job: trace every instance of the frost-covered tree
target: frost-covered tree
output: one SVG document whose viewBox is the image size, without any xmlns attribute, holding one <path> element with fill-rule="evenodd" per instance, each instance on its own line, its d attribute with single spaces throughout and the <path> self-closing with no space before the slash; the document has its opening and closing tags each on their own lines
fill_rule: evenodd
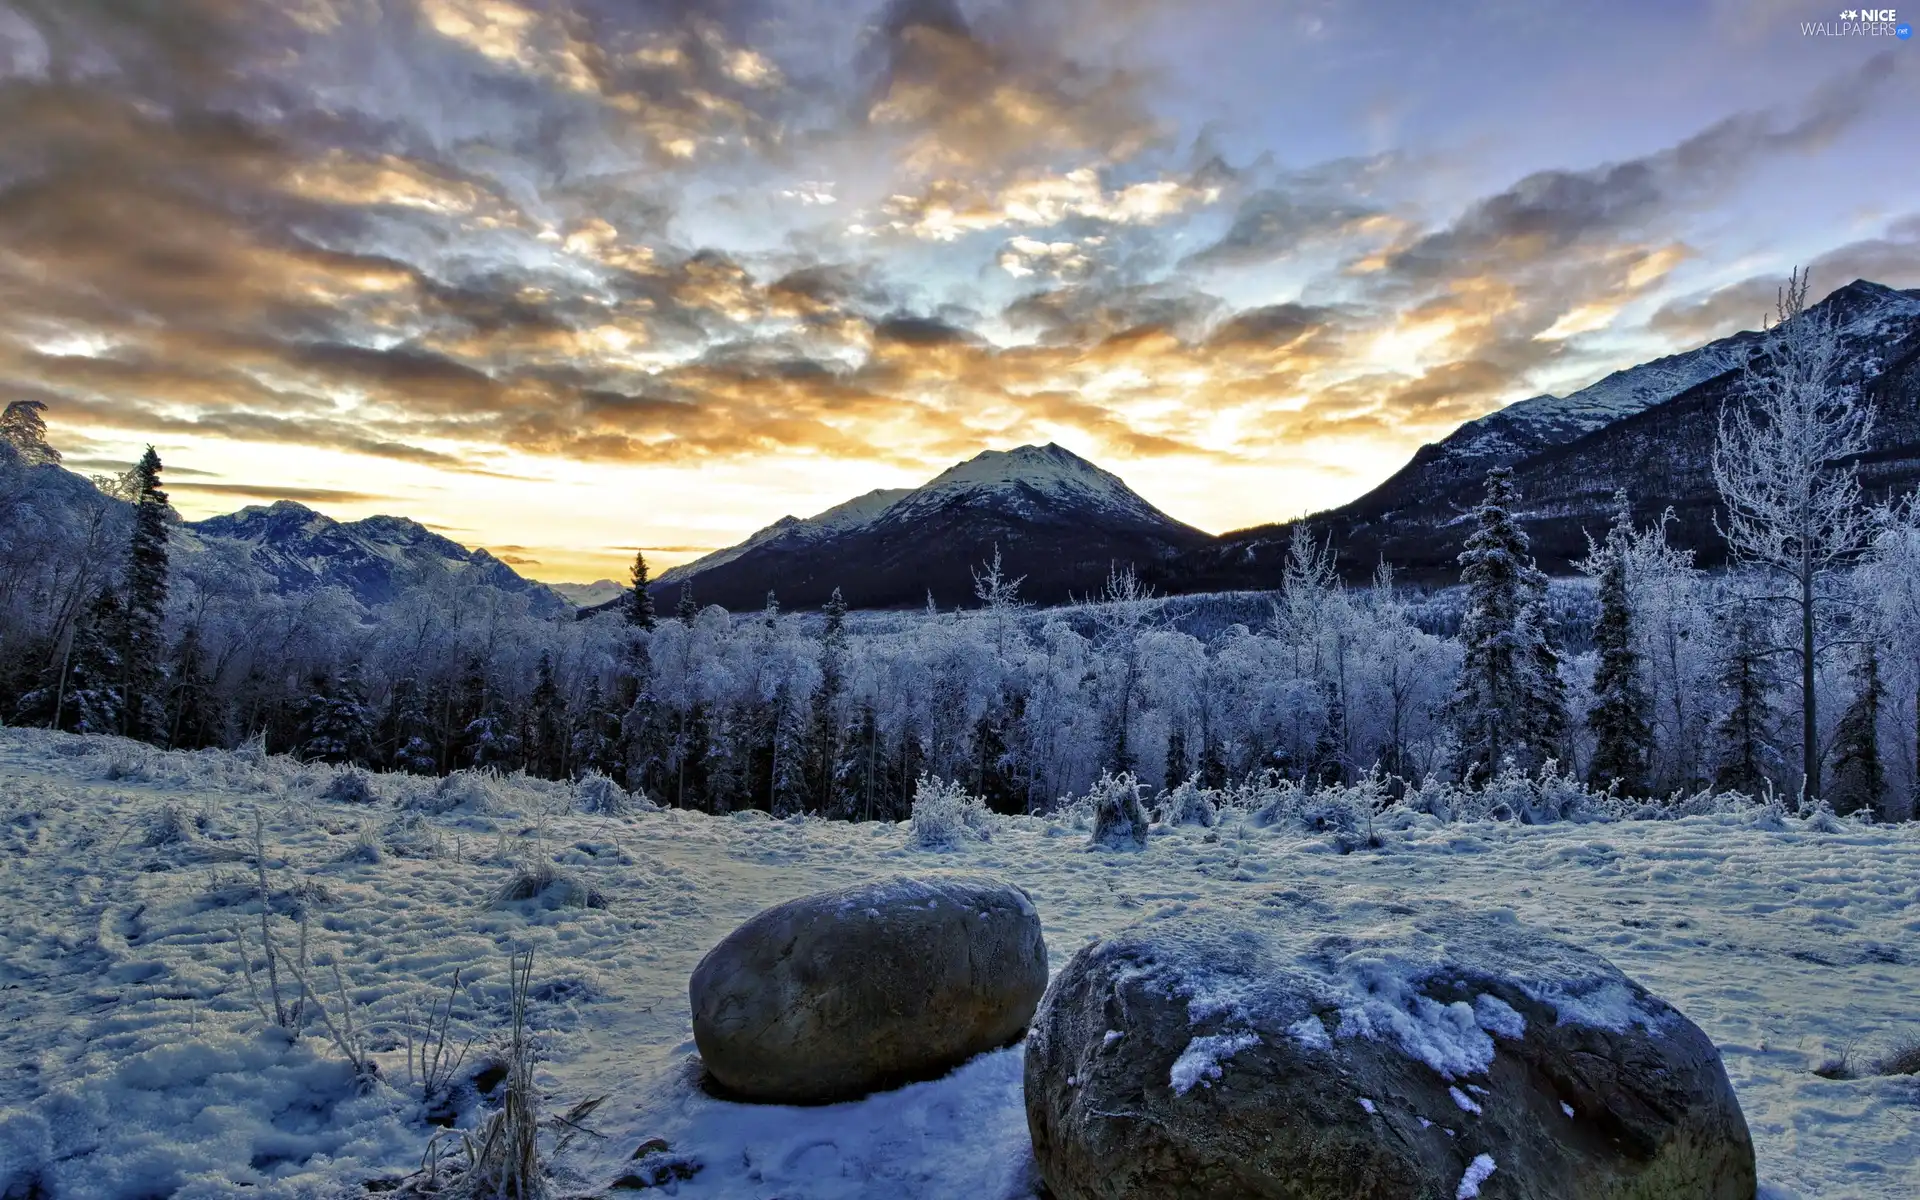
<svg viewBox="0 0 1920 1200">
<path fill-rule="evenodd" d="M 59 464 L 62 460 L 60 452 L 47 443 L 45 422 L 41 415 L 46 409 L 46 404 L 37 400 L 17 400 L 9 403 L 0 415 L 0 439 L 11 445 L 28 465 Z"/>
<path fill-rule="evenodd" d="M 1592 546 L 1582 569 L 1598 579 L 1599 618 L 1593 634 L 1599 661 L 1593 683 L 1594 701 L 1587 714 L 1587 724 L 1596 739 L 1587 777 L 1594 788 L 1616 787 L 1627 795 L 1644 792 L 1650 745 L 1647 696 L 1641 680 L 1641 663 L 1636 647 L 1628 564 L 1632 533 L 1631 515 L 1624 491 L 1616 495 L 1616 514 L 1605 543 Z"/>
<path fill-rule="evenodd" d="M 676 619 L 685 627 L 691 629 L 700 611 L 694 595 L 692 585 L 690 581 L 680 585 L 676 609 Z"/>
<path fill-rule="evenodd" d="M 1758 355 L 1746 366 L 1742 394 L 1722 407 L 1712 469 L 1726 510 L 1718 525 L 1738 566 L 1763 576 L 1770 585 L 1756 597 L 1789 613 L 1793 632 L 1787 647 L 1799 666 L 1801 790 L 1808 799 L 1821 795 L 1817 673 L 1822 654 L 1829 648 L 1834 573 L 1857 559 L 1870 533 L 1869 511 L 1863 503 L 1853 461 L 1869 448 L 1874 413 L 1843 378 L 1845 363 L 1839 329 L 1832 313 L 1807 308 L 1808 278 L 1797 270 L 1780 293 L 1775 318 Z"/>
<path fill-rule="evenodd" d="M 526 739 L 526 768 L 530 774 L 549 779 L 563 779 L 568 777 L 569 730 L 565 702 L 559 687 L 551 653 L 543 651 L 538 662 L 535 683 L 529 698 L 529 715 Z"/>
<path fill-rule="evenodd" d="M 1879 740 L 1879 727 L 1884 698 L 1877 652 L 1870 644 L 1862 649 L 1854 672 L 1855 692 L 1836 729 L 1834 768 L 1828 798 L 1834 811 L 1843 816 L 1860 810 L 1883 815 L 1886 789 Z"/>
<path fill-rule="evenodd" d="M 303 706 L 302 735 L 297 755 L 305 760 L 340 764 L 365 762 L 369 756 L 373 722 L 367 708 L 365 690 L 358 665 L 354 662 L 337 680 L 320 671 L 310 680 L 309 692 Z"/>
<path fill-rule="evenodd" d="M 648 565 L 643 550 L 637 550 L 630 572 L 630 590 L 624 610 L 627 623 L 644 631 L 650 631 L 655 628 L 656 622 L 654 603 L 649 591 L 650 578 Z"/>
<path fill-rule="evenodd" d="M 1524 696 L 1521 725 L 1526 762 L 1536 766 L 1565 758 L 1569 728 L 1568 703 L 1555 624 L 1549 605 L 1548 577 L 1530 562 L 1522 573 L 1522 601 L 1518 632 L 1521 649 L 1520 665 Z"/>
<path fill-rule="evenodd" d="M 53 723 L 59 728 L 78 733 L 118 733 L 125 727 L 124 670 L 123 658 L 125 610 L 115 592 L 105 588 L 97 594 L 75 632 L 67 665 L 57 686 L 53 705 Z"/>
</svg>

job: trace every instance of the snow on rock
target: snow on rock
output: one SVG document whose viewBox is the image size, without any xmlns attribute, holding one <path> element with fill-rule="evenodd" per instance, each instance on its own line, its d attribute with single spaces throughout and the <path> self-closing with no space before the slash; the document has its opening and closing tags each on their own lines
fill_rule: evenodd
<svg viewBox="0 0 1920 1200">
<path fill-rule="evenodd" d="M 1183 1094 L 1196 1085 L 1208 1087 L 1222 1075 L 1221 1064 L 1239 1051 L 1260 1044 L 1258 1035 L 1245 1031 L 1193 1038 L 1173 1065 L 1169 1074 L 1170 1085 L 1176 1094 Z"/>
<path fill-rule="evenodd" d="M 1456 1200 L 1469 1200 L 1480 1196 L 1480 1187 L 1496 1170 L 1496 1161 L 1489 1155 L 1483 1153 L 1475 1156 L 1462 1176 L 1455 1193 Z"/>
</svg>

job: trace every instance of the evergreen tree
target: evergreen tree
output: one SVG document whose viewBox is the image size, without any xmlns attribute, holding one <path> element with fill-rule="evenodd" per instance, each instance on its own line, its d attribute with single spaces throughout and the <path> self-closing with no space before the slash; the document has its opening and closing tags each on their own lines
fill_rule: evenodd
<svg viewBox="0 0 1920 1200">
<path fill-rule="evenodd" d="M 841 732 L 838 723 L 838 711 L 844 687 L 846 642 L 845 622 L 847 607 L 839 588 L 835 588 L 823 610 L 825 622 L 821 638 L 821 680 L 811 699 L 807 740 L 808 804 L 812 810 L 823 814 L 832 810 L 839 765 Z"/>
<path fill-rule="evenodd" d="M 628 623 L 646 632 L 655 629 L 656 619 L 653 600 L 649 592 L 649 572 L 643 551 L 637 551 L 631 570 L 631 589 L 625 609 L 625 615 Z"/>
<path fill-rule="evenodd" d="M 76 628 L 63 680 L 56 685 L 54 720 L 59 728 L 76 733 L 113 733 L 121 730 L 125 722 L 122 649 L 125 641 L 125 610 L 112 589 L 101 589 Z"/>
<path fill-rule="evenodd" d="M 1488 473 L 1485 496 L 1475 513 L 1475 528 L 1459 558 L 1467 601 L 1460 632 L 1465 657 L 1449 710 L 1458 740 L 1458 768 L 1462 776 L 1488 777 L 1500 770 L 1506 758 L 1523 756 L 1528 748 L 1529 675 L 1533 673 L 1532 647 L 1522 630 L 1523 610 L 1529 605 L 1526 556 L 1529 541 L 1512 514 L 1516 498 L 1511 469 L 1498 468 Z"/>
<path fill-rule="evenodd" d="M 557 779 L 567 778 L 568 728 L 564 702 L 557 683 L 551 654 L 543 652 L 538 664 L 535 684 L 530 697 L 526 738 L 527 770 L 540 778 Z"/>
<path fill-rule="evenodd" d="M 45 403 L 35 400 L 17 400 L 9 403 L 0 415 L 0 440 L 12 445 L 27 465 L 59 464 L 62 459 L 59 451 L 50 446 L 46 439 L 46 427 L 41 414 L 46 408 Z"/>
<path fill-rule="evenodd" d="M 1633 533 L 1624 491 L 1617 496 L 1617 513 L 1606 543 L 1589 556 L 1590 567 L 1599 568 L 1599 615 L 1594 634 L 1599 661 L 1594 683 L 1595 700 L 1586 721 L 1596 740 L 1588 781 L 1596 788 L 1616 787 L 1626 795 L 1640 795 L 1646 791 L 1646 772 L 1651 750 L 1651 729 L 1648 717 L 1649 700 L 1641 681 L 1641 664 L 1634 646 L 1634 621 L 1628 575 L 1628 542 Z"/>
<path fill-rule="evenodd" d="M 1216 790 L 1225 788 L 1230 780 L 1225 748 L 1219 738 L 1209 730 L 1203 728 L 1202 748 L 1197 771 L 1197 781 L 1201 787 Z"/>
<path fill-rule="evenodd" d="M 1171 724 L 1169 735 L 1164 778 L 1164 788 L 1170 790 L 1187 781 L 1192 773 L 1189 757 L 1186 723 L 1183 719 L 1175 718 Z"/>
<path fill-rule="evenodd" d="M 1718 762 L 1713 788 L 1759 797 L 1767 788 L 1767 767 L 1779 757 L 1771 739 L 1775 719 L 1770 697 L 1769 649 L 1759 613 L 1750 601 L 1738 600 L 1728 609 L 1722 623 L 1722 643 L 1725 648 L 1719 680 L 1728 708 L 1715 727 Z"/>
<path fill-rule="evenodd" d="M 190 625 L 183 633 L 175 648 L 169 672 L 170 679 L 167 746 L 177 749 L 197 749 L 215 745 L 219 739 L 218 702 L 213 693 L 212 681 L 206 678 L 205 653 L 198 625 Z"/>
<path fill-rule="evenodd" d="M 691 582 L 681 584 L 676 610 L 676 619 L 684 626 L 691 630 L 700 610 L 694 597 Z"/>
<path fill-rule="evenodd" d="M 164 741 L 167 728 L 164 655 L 166 651 L 162 631 L 168 593 L 170 503 L 160 481 L 161 463 L 156 451 L 150 445 L 135 468 L 134 524 L 126 572 L 126 591 L 122 654 L 124 711 L 122 733 L 155 743 Z"/>
<path fill-rule="evenodd" d="M 359 665 L 355 661 L 337 681 L 321 671 L 311 678 L 309 693 L 304 703 L 297 756 L 304 760 L 341 764 L 366 762 L 371 748 L 371 725 Z"/>
<path fill-rule="evenodd" d="M 612 742 L 607 729 L 608 717 L 603 693 L 598 678 L 590 680 L 580 708 L 575 717 L 570 748 L 570 762 L 573 772 L 578 775 L 594 772 L 610 775 Z"/>
<path fill-rule="evenodd" d="M 379 755 L 390 769 L 416 774 L 434 774 L 438 765 L 428 698 L 415 677 L 408 675 L 395 681 L 378 728 Z"/>
<path fill-rule="evenodd" d="M 1842 815 L 1865 810 L 1879 814 L 1886 798 L 1886 780 L 1878 743 L 1879 718 L 1885 695 L 1879 672 L 1878 654 L 1871 645 L 1866 647 L 1854 672 L 1857 687 L 1855 696 L 1843 714 L 1836 732 L 1835 765 L 1827 795 L 1835 812 Z"/>
<path fill-rule="evenodd" d="M 1522 713 L 1527 765 L 1538 767 L 1551 760 L 1562 760 L 1566 757 L 1569 720 L 1565 683 L 1560 670 L 1561 659 L 1556 639 L 1556 627 L 1550 611 L 1547 576 L 1530 562 L 1523 572 L 1524 599 L 1519 630 L 1524 650 L 1523 677 L 1526 699 Z"/>
</svg>

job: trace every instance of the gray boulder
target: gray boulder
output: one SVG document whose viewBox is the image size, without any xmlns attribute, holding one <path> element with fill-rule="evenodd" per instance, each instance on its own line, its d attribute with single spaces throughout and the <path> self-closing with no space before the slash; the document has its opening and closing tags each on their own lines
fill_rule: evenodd
<svg viewBox="0 0 1920 1200">
<path fill-rule="evenodd" d="M 1754 1200 L 1757 1184 L 1752 1143 L 1716 1048 L 1694 1024 L 1603 960 L 1497 914 L 1396 904 L 1327 904 L 1294 890 L 1231 912 L 1194 907 L 1158 916 L 1081 950 L 1054 980 L 1036 1016 L 1025 1054 L 1025 1102 L 1038 1167 L 1056 1200 L 1182 1200 L 1189 1197 L 1306 1200 Z"/>
<path fill-rule="evenodd" d="M 1006 1045 L 1021 1037 L 1047 984 L 1047 957 L 1038 914 L 1023 889 L 982 877 L 944 876 L 876 882 L 805 897 L 762 911 L 710 950 L 691 975 L 689 990 L 696 1044 L 713 1082 L 737 1098 L 780 1103 L 828 1103 L 940 1074 L 978 1053 Z"/>
</svg>

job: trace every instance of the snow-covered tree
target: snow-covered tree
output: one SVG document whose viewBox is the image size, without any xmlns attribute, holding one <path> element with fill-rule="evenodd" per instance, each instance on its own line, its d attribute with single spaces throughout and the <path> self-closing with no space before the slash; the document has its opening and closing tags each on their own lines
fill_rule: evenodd
<svg viewBox="0 0 1920 1200">
<path fill-rule="evenodd" d="M 1845 366 L 1839 329 L 1831 311 L 1807 308 L 1808 277 L 1797 270 L 1779 294 L 1776 317 L 1759 353 L 1746 367 L 1742 394 L 1722 407 L 1712 469 L 1726 510 L 1719 527 L 1738 566 L 1761 575 L 1771 584 L 1756 597 L 1789 612 L 1793 633 L 1787 646 L 1799 666 L 1801 787 L 1808 799 L 1821 795 L 1817 673 L 1822 654 L 1830 648 L 1834 573 L 1855 560 L 1866 544 L 1871 525 L 1856 476 L 1854 459 L 1869 448 L 1874 412 L 1842 378 Z"/>
<path fill-rule="evenodd" d="M 173 514 L 168 497 L 161 485 L 161 460 L 150 445 L 134 468 L 134 522 L 126 566 L 122 657 L 124 706 L 123 733 L 155 742 L 164 740 L 166 729 L 165 661 L 167 649 L 163 629 L 169 591 L 169 536 Z"/>
<path fill-rule="evenodd" d="M 62 460 L 60 452 L 47 443 L 45 422 L 41 415 L 47 406 L 39 400 L 16 400 L 9 403 L 0 415 L 0 439 L 11 445 L 28 465 L 59 464 Z"/>
<path fill-rule="evenodd" d="M 1527 609 L 1534 604 L 1527 557 L 1528 540 L 1513 514 L 1517 499 L 1511 469 L 1498 468 L 1488 473 L 1484 499 L 1474 513 L 1475 526 L 1459 558 L 1467 601 L 1459 633 L 1465 656 L 1450 708 L 1458 744 L 1456 766 L 1462 775 L 1491 778 L 1510 757 L 1517 760 L 1528 753 L 1530 684 L 1532 641 L 1521 626 Z"/>
<path fill-rule="evenodd" d="M 1582 569 L 1598 578 L 1600 614 L 1593 634 L 1599 661 L 1593 684 L 1594 699 L 1586 720 L 1596 739 L 1587 777 L 1595 788 L 1615 787 L 1627 794 L 1639 794 L 1645 789 L 1650 740 L 1647 696 L 1641 680 L 1641 664 L 1636 645 L 1628 567 L 1632 530 L 1630 510 L 1624 492 L 1616 495 L 1616 515 L 1605 542 L 1591 547 Z"/>
<path fill-rule="evenodd" d="M 1737 594 L 1722 606 L 1721 656 L 1717 682 L 1726 707 L 1714 728 L 1717 764 L 1713 784 L 1716 789 L 1758 796 L 1766 791 L 1770 772 L 1778 759 L 1773 733 L 1775 717 L 1771 702 L 1772 674 L 1763 613 L 1757 603 Z"/>
</svg>

